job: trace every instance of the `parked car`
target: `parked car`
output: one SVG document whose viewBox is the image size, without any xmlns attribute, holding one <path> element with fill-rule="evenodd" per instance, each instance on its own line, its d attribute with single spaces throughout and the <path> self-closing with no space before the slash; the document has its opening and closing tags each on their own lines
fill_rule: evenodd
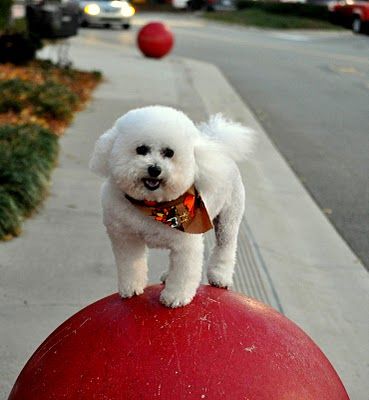
<svg viewBox="0 0 369 400">
<path fill-rule="evenodd" d="M 79 2 L 81 11 L 80 20 L 81 26 L 97 25 L 102 26 L 109 27 L 113 25 L 118 25 L 125 29 L 129 29 L 131 25 L 131 19 L 135 12 L 134 7 L 126 1 L 122 0 L 99 0 L 95 1 L 91 0 L 80 0 Z"/>
<path fill-rule="evenodd" d="M 332 3 L 328 6 L 329 10 L 332 14 L 332 18 L 334 22 L 340 23 L 351 28 L 355 33 L 367 33 L 369 26 L 369 0 L 364 1 L 346 0 Z"/>
</svg>

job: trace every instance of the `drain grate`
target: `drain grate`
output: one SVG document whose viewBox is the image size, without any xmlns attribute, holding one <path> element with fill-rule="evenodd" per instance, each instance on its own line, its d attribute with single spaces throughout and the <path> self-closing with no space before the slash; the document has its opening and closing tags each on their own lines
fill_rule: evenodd
<svg viewBox="0 0 369 400">
<path fill-rule="evenodd" d="M 260 252 L 251 230 L 244 217 L 241 225 L 238 240 L 238 244 L 237 259 L 234 277 L 234 290 L 256 299 L 271 306 L 283 314 L 283 309 L 265 263 Z M 205 259 L 208 259 L 211 248 L 214 246 L 215 239 L 213 234 L 207 234 L 205 237 Z"/>
</svg>

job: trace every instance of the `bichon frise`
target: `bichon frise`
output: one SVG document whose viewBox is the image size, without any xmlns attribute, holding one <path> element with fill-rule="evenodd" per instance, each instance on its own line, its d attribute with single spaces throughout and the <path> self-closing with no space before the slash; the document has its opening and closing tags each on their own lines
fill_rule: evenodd
<svg viewBox="0 0 369 400">
<path fill-rule="evenodd" d="M 212 116 L 208 122 L 197 126 L 182 112 L 169 107 L 151 106 L 130 111 L 115 122 L 114 126 L 98 139 L 90 163 L 91 170 L 107 178 L 102 189 L 103 220 L 110 237 L 118 271 L 119 294 L 124 298 L 142 294 L 147 282 L 147 248 L 165 248 L 170 250 L 170 270 L 162 275 L 165 287 L 161 294 L 161 302 L 170 307 L 183 306 L 191 302 L 201 281 L 203 257 L 203 232 L 215 227 L 216 243 L 208 264 L 207 276 L 210 284 L 219 287 L 228 288 L 232 283 L 239 226 L 244 212 L 244 189 L 236 161 L 242 160 L 250 151 L 254 133 L 241 125 L 225 119 L 219 114 Z"/>
</svg>

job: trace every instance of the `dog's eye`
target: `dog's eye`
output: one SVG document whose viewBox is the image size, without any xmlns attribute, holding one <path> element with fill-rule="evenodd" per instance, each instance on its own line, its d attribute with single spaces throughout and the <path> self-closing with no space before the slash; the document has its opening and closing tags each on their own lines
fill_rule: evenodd
<svg viewBox="0 0 369 400">
<path fill-rule="evenodd" d="M 173 150 L 169 148 L 165 148 L 162 152 L 163 157 L 172 158 L 174 156 L 174 152 Z"/>
<path fill-rule="evenodd" d="M 142 145 L 136 148 L 136 153 L 139 155 L 146 155 L 150 152 L 150 148 L 149 147 L 145 145 Z"/>
</svg>

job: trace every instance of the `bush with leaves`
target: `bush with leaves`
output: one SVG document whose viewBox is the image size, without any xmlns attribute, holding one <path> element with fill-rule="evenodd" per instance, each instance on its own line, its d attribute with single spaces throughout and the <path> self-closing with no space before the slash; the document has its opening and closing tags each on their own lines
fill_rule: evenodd
<svg viewBox="0 0 369 400">
<path fill-rule="evenodd" d="M 74 111 L 78 103 L 78 96 L 67 87 L 59 83 L 52 81 L 47 81 L 40 85 L 36 85 L 31 82 L 17 78 L 4 81 L 0 81 L 0 113 L 11 111 L 18 113 L 30 106 L 35 114 L 43 117 L 47 116 L 54 119 L 69 121 L 72 117 Z"/>
<path fill-rule="evenodd" d="M 11 10 L 12 0 L 1 0 L 0 3 L 0 31 L 7 27 L 10 17 Z"/>
<path fill-rule="evenodd" d="M 73 113 L 78 101 L 78 96 L 68 88 L 62 85 L 52 81 L 48 81 L 41 85 L 37 86 L 31 97 L 34 106 L 35 114 L 42 115 L 46 114 L 53 118 L 61 120 L 71 120 Z"/>
<path fill-rule="evenodd" d="M 12 63 L 16 65 L 23 65 L 34 59 L 36 54 L 36 51 L 42 47 L 41 41 L 37 38 L 32 36 L 25 32 L 6 32 L 0 35 L 0 63 Z"/>
<path fill-rule="evenodd" d="M 0 63 L 11 63 L 17 65 L 24 65 L 35 58 L 36 54 L 36 51 L 42 48 L 42 43 L 40 37 L 30 32 L 25 18 L 11 19 L 11 8 L 12 0 L 0 0 Z"/>
<path fill-rule="evenodd" d="M 321 20 L 328 21 L 330 20 L 330 14 L 327 7 L 322 6 L 313 4 L 309 4 L 293 2 L 291 3 L 286 2 L 264 1 L 240 0 L 235 2 L 238 10 L 249 9 L 259 9 L 272 14 L 276 14 L 301 17 Z"/>
<path fill-rule="evenodd" d="M 20 112 L 28 104 L 30 95 L 34 91 L 35 85 L 30 82 L 18 78 L 2 81 L 0 81 L 0 91 L 1 95 L 0 100 L 0 112 L 5 112 L 9 111 Z"/>
<path fill-rule="evenodd" d="M 45 196 L 51 171 L 55 164 L 58 153 L 58 139 L 52 132 L 37 125 L 6 125 L 0 126 L 0 239 L 6 239 L 19 234 L 21 222 L 24 217 L 30 215 L 38 206 Z"/>
</svg>

